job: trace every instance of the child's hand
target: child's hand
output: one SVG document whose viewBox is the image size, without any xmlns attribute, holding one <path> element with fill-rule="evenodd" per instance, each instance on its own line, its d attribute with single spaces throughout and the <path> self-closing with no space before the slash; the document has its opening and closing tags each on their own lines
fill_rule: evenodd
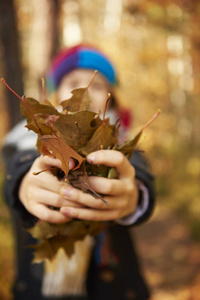
<svg viewBox="0 0 200 300">
<path fill-rule="evenodd" d="M 138 198 L 138 190 L 135 181 L 135 170 L 126 157 L 120 152 L 112 150 L 100 150 L 90 154 L 87 158 L 87 161 L 92 164 L 101 164 L 116 168 L 119 174 L 119 179 L 109 179 L 101 177 L 91 176 L 89 178 L 89 184 L 97 193 L 104 194 L 104 199 L 110 204 L 107 206 L 99 199 L 95 198 L 91 195 L 83 192 L 70 186 L 66 187 L 62 186 L 61 193 L 64 198 L 72 203 L 76 203 L 85 207 L 72 207 L 72 205 L 64 205 L 60 210 L 63 215 L 70 218 L 76 218 L 85 220 L 106 221 L 115 220 L 126 216 L 135 211 Z"/>
<path fill-rule="evenodd" d="M 52 175 L 50 171 L 46 171 L 41 173 L 37 175 L 33 175 L 33 172 L 37 172 L 48 169 L 53 166 L 56 167 L 61 168 L 61 164 L 60 160 L 48 157 L 49 156 L 41 156 L 35 160 L 30 170 L 24 177 L 21 183 L 19 191 L 19 196 L 20 200 L 27 210 L 33 215 L 42 220 L 53 223 L 63 223 L 69 221 L 69 218 L 61 214 L 59 210 L 53 210 L 49 207 L 55 207 L 59 208 L 70 204 L 70 206 L 81 206 L 76 203 L 69 202 L 60 195 L 60 190 L 63 185 L 67 187 L 68 184 L 58 180 L 57 177 Z M 69 164 L 69 168 L 71 169 L 74 167 L 75 163 L 73 159 L 70 159 Z"/>
</svg>

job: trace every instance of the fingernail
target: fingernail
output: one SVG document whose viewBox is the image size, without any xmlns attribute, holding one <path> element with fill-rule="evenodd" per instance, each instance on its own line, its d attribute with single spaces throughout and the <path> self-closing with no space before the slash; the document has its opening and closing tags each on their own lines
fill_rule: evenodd
<svg viewBox="0 0 200 300">
<path fill-rule="evenodd" d="M 92 154 L 91 154 L 87 156 L 87 161 L 92 164 L 93 164 L 95 160 L 95 156 Z"/>
<path fill-rule="evenodd" d="M 68 197 L 71 196 L 72 192 L 72 189 L 70 188 L 65 189 L 67 188 L 63 189 L 62 193 L 64 197 Z"/>
</svg>

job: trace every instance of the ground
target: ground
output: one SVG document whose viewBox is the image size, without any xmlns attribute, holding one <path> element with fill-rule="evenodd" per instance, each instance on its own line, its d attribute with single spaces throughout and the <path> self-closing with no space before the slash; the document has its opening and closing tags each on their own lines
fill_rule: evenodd
<svg viewBox="0 0 200 300">
<path fill-rule="evenodd" d="M 144 272 L 147 281 L 152 291 L 152 296 L 151 300 L 200 300 L 200 243 L 193 240 L 191 234 L 188 224 L 184 220 L 179 213 L 174 210 L 165 202 L 159 202 L 159 198 L 156 208 L 150 220 L 146 223 L 130 230 L 134 233 L 137 246 L 137 250 L 141 258 L 141 266 Z M 0 296 L 0 300 L 12 300 L 12 296 L 10 291 L 14 274 L 13 263 L 14 265 L 14 254 L 13 252 L 14 246 L 10 216 L 8 211 L 4 204 L 1 204 L 0 209 Z"/>
<path fill-rule="evenodd" d="M 141 260 L 141 264 L 146 278 L 152 290 L 152 296 L 151 300 L 200 300 L 200 288 L 199 284 L 200 280 L 200 243 L 194 241 L 191 237 L 189 226 L 184 221 L 179 214 L 172 210 L 165 203 L 159 204 L 159 202 L 150 221 L 144 225 L 140 226 L 133 230 L 137 243 L 138 254 L 140 252 Z"/>
</svg>

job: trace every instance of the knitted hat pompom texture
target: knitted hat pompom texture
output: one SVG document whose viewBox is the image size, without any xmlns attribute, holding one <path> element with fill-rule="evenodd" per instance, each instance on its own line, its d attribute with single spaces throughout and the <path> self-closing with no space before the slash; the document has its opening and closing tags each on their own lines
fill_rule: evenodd
<svg viewBox="0 0 200 300">
<path fill-rule="evenodd" d="M 46 80 L 46 85 L 50 94 L 56 91 L 61 81 L 65 75 L 76 69 L 83 69 L 96 70 L 103 75 L 111 86 L 117 86 L 117 78 L 115 69 L 110 60 L 99 50 L 93 46 L 80 44 L 71 48 L 67 48 L 61 51 L 56 55 L 52 61 L 51 67 L 47 75 Z"/>
</svg>

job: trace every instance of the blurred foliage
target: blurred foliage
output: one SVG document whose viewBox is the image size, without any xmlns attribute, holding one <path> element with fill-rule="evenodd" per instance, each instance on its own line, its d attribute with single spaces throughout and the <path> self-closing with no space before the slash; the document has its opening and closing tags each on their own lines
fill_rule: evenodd
<svg viewBox="0 0 200 300">
<path fill-rule="evenodd" d="M 14 266 L 14 243 L 13 238 L 12 225 L 10 221 L 10 216 L 7 208 L 2 201 L 2 196 L 0 199 L 0 232 L 1 236 L 0 243 L 0 299 L 5 300 L 11 300 L 12 298 L 10 290 L 13 281 L 14 271 L 13 264 Z M 0 190 L 2 190 L 3 180 L 3 176 L 4 175 L 0 174 Z"/>
<path fill-rule="evenodd" d="M 199 202 L 200 198 L 200 158 L 199 153 L 200 141 L 199 137 L 200 123 L 200 107 L 199 103 L 200 91 L 200 35 L 199 31 L 200 19 L 200 2 L 196 0 L 163 0 L 92 0 L 57 0 L 57 47 L 61 48 L 82 41 L 94 43 L 105 51 L 115 64 L 119 74 L 121 95 L 121 101 L 133 111 L 134 115 L 133 133 L 140 124 L 144 124 L 154 113 L 159 107 L 162 111 L 161 115 L 151 127 L 146 130 L 146 136 L 140 144 L 140 148 L 145 151 L 156 179 L 158 202 L 170 207 L 174 211 L 187 223 L 191 231 L 191 235 L 196 241 L 200 240 Z M 51 1 L 45 0 L 39 1 L 15 0 L 22 55 L 24 87 L 24 95 L 40 98 L 41 77 L 45 74 L 50 58 L 50 45 L 52 30 L 52 10 Z M 4 99 L 4 89 L 0 86 L 1 101 L 0 106 L 1 117 L 3 121 L 0 132 L 1 140 L 9 127 L 7 123 L 6 106 Z M 0 68 L 4 61 L 0 60 Z M 1 226 L 7 228 L 3 222 Z M 4 49 L 0 49 L 0 55 Z"/>
</svg>

